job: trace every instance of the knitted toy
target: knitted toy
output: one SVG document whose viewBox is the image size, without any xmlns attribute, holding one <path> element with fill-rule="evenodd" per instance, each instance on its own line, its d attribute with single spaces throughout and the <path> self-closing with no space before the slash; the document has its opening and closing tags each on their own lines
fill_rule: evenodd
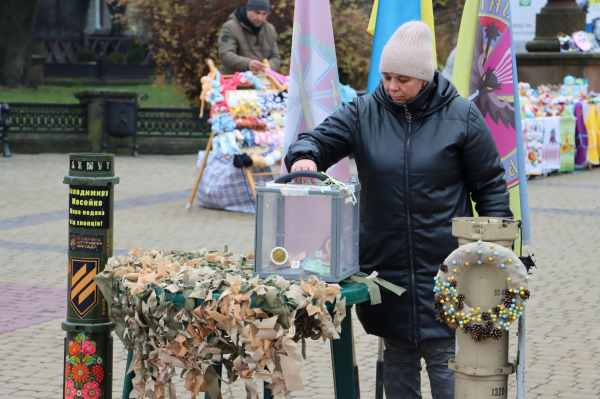
<svg viewBox="0 0 600 399">
<path fill-rule="evenodd" d="M 208 102 L 213 106 L 214 106 L 218 103 L 222 103 L 224 101 L 224 97 L 221 93 L 221 85 L 217 80 L 213 80 L 210 84 L 211 84 L 212 91 L 208 95 Z"/>
<path fill-rule="evenodd" d="M 281 113 L 274 113 L 271 117 L 275 123 L 277 127 L 284 127 L 285 125 L 285 115 Z"/>
<path fill-rule="evenodd" d="M 254 141 L 257 146 L 267 147 L 266 141 L 267 139 L 265 133 L 265 132 L 255 132 L 254 137 Z"/>
<path fill-rule="evenodd" d="M 237 145 L 235 134 L 232 132 L 228 132 L 224 133 L 221 133 L 213 137 L 213 153 L 216 155 L 228 156 L 232 156 L 239 152 L 241 148 Z"/>
<path fill-rule="evenodd" d="M 227 140 L 227 154 L 233 156 L 235 153 L 240 152 L 240 148 L 238 145 L 235 133 L 232 132 L 224 133 Z"/>
<path fill-rule="evenodd" d="M 245 138 L 243 134 L 242 134 L 240 130 L 236 129 L 233 131 L 234 137 L 235 135 L 236 143 L 237 141 L 240 145 L 244 145 L 243 144 Z"/>
<path fill-rule="evenodd" d="M 212 123 L 211 130 L 217 134 L 227 132 L 231 132 L 236 129 L 236 125 L 232 118 L 231 119 L 231 114 L 221 114 L 218 118 L 209 120 L 211 121 L 208 122 Z"/>
<path fill-rule="evenodd" d="M 264 158 L 267 166 L 271 166 L 281 159 L 281 153 L 278 151 L 276 150 L 266 155 Z"/>
<path fill-rule="evenodd" d="M 222 136 L 220 135 L 216 135 L 213 137 L 212 144 L 212 151 L 215 156 L 217 156 L 221 154 L 221 146 Z"/>
<path fill-rule="evenodd" d="M 257 118 L 249 117 L 241 117 L 243 118 L 236 119 L 236 127 L 241 130 L 241 129 L 260 130 L 264 130 L 267 126 L 263 121 Z"/>
<path fill-rule="evenodd" d="M 244 138 L 242 147 L 252 146 L 255 146 L 254 136 L 252 132 L 248 129 L 242 129 L 241 132 Z"/>
<path fill-rule="evenodd" d="M 282 148 L 284 143 L 285 132 L 283 128 L 277 128 L 272 131 L 273 143 L 273 147 L 276 148 Z"/>
<path fill-rule="evenodd" d="M 206 76 L 205 76 L 201 78 L 203 96 L 201 97 L 207 102 L 211 102 L 208 100 L 210 97 L 210 95 L 214 94 L 214 90 L 211 83 L 212 81 L 210 77 Z"/>
<path fill-rule="evenodd" d="M 250 156 L 252 160 L 252 166 L 255 167 L 266 167 L 267 165 L 264 157 L 260 154 L 251 154 Z"/>
<path fill-rule="evenodd" d="M 260 90 L 264 90 L 264 86 L 258 77 L 254 76 L 254 75 L 251 71 L 247 71 L 245 74 L 248 81 L 252 81 L 254 85 L 255 89 Z"/>
</svg>

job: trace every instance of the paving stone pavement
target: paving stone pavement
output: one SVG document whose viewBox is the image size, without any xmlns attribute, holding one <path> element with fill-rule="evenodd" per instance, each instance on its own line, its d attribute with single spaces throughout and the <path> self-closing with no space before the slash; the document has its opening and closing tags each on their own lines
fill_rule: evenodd
<svg viewBox="0 0 600 399">
<path fill-rule="evenodd" d="M 0 311 L 0 398 L 62 398 L 62 378 L 64 333 L 59 326 L 65 317 L 67 273 L 67 186 L 61 182 L 67 172 L 68 154 L 24 155 L 16 154 L 11 158 L 0 158 Z M 600 398 L 600 315 L 594 310 L 599 298 L 598 289 L 592 284 L 600 275 L 597 265 L 600 258 L 600 168 L 590 171 L 529 181 L 529 187 L 533 241 L 525 250 L 535 254 L 539 268 L 533 270 L 527 319 L 526 376 L 526 398 Z M 120 253 L 137 246 L 147 249 L 155 247 L 170 249 L 220 248 L 227 243 L 234 252 L 253 250 L 254 215 L 206 209 L 194 206 L 189 213 L 185 211 L 185 203 L 194 181 L 196 160 L 194 156 L 141 156 L 137 158 L 118 156 L 115 168 L 122 181 L 116 188 L 115 233 L 114 246 Z M 292 397 L 333 398 L 333 384 L 328 343 L 308 342 L 309 360 L 304 363 L 302 374 L 307 389 Z M 360 374 L 361 398 L 374 398 L 377 339 L 366 334 L 353 314 L 356 351 Z M 126 355 L 119 340 L 114 338 L 114 398 L 121 397 Z M 431 398 L 428 380 L 423 366 L 421 383 L 424 398 Z M 243 387 L 237 384 L 232 388 L 234 398 L 245 398 Z M 516 357 L 516 336 L 511 334 L 510 358 Z M 516 396 L 516 384 L 511 376 L 508 398 Z M 178 398 L 188 397 L 180 381 L 177 385 Z M 43 302 L 39 292 L 46 292 L 51 299 Z"/>
</svg>

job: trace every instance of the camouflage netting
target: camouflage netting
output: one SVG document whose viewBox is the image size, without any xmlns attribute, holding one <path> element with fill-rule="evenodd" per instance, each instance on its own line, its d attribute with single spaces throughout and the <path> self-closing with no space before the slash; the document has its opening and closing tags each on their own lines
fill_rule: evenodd
<svg viewBox="0 0 600 399">
<path fill-rule="evenodd" d="M 254 254 L 242 255 L 237 261 L 226 248 L 225 253 L 202 250 L 194 252 L 152 250 L 144 253 L 138 247 L 126 256 L 110 258 L 103 273 L 94 278 L 107 301 L 110 319 L 116 326 L 116 332 L 126 348 L 133 351 L 133 360 L 129 371 L 134 371 L 132 398 L 155 398 L 176 397 L 172 380 L 178 369 L 193 399 L 201 392 L 208 392 L 213 399 L 221 398 L 217 374 L 211 365 L 221 363 L 228 371 L 228 384 L 241 377 L 251 398 L 257 397 L 258 383 L 264 381 L 277 399 L 286 398 L 294 391 L 303 390 L 299 364 L 305 357 L 305 339 L 334 339 L 339 337 L 341 323 L 345 315 L 345 300 L 341 300 L 340 285 L 326 283 L 312 276 L 307 281 L 293 282 L 277 276 L 261 279 L 252 276 Z M 170 294 L 181 294 L 185 300 L 185 306 L 175 306 Z M 332 317 L 325 305 L 328 301 L 335 304 Z"/>
</svg>

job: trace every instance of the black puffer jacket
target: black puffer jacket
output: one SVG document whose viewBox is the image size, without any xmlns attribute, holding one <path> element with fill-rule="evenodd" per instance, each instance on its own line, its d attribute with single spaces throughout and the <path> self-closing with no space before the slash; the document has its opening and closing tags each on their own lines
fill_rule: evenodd
<svg viewBox="0 0 600 399">
<path fill-rule="evenodd" d="M 361 185 L 360 266 L 365 273 L 378 272 L 380 277 L 408 290 L 400 297 L 382 288 L 382 305 L 358 305 L 358 316 L 367 332 L 378 336 L 417 342 L 422 340 L 453 337 L 455 332 L 436 320 L 433 306 L 433 279 L 441 263 L 458 245 L 451 232 L 452 217 L 473 216 L 471 199 L 475 202 L 478 214 L 486 216 L 512 217 L 504 171 L 495 142 L 479 110 L 467 100 L 460 97 L 452 84 L 436 70 L 433 80 L 423 92 L 405 106 L 393 102 L 386 94 L 382 84 L 371 94 L 356 99 L 328 118 L 314 130 L 302 134 L 290 148 L 285 160 L 288 171 L 296 160 L 308 158 L 314 160 L 319 170 L 324 170 L 353 152 Z"/>
</svg>

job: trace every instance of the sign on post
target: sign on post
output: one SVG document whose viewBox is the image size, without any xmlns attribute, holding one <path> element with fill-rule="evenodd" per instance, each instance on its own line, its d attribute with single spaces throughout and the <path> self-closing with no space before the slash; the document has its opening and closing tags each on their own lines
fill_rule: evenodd
<svg viewBox="0 0 600 399">
<path fill-rule="evenodd" d="M 108 260 L 113 254 L 113 221 L 114 185 L 120 183 L 114 172 L 114 154 L 84 154 L 70 154 L 69 165 L 69 175 L 64 177 L 64 183 L 69 185 L 68 282 L 68 303 L 67 318 L 61 327 L 67 334 L 65 342 L 64 398 L 80 399 L 89 397 L 109 399 L 112 397 L 112 339 L 111 335 L 114 325 L 109 320 L 106 302 L 93 279 L 97 274 L 102 272 Z"/>
</svg>

